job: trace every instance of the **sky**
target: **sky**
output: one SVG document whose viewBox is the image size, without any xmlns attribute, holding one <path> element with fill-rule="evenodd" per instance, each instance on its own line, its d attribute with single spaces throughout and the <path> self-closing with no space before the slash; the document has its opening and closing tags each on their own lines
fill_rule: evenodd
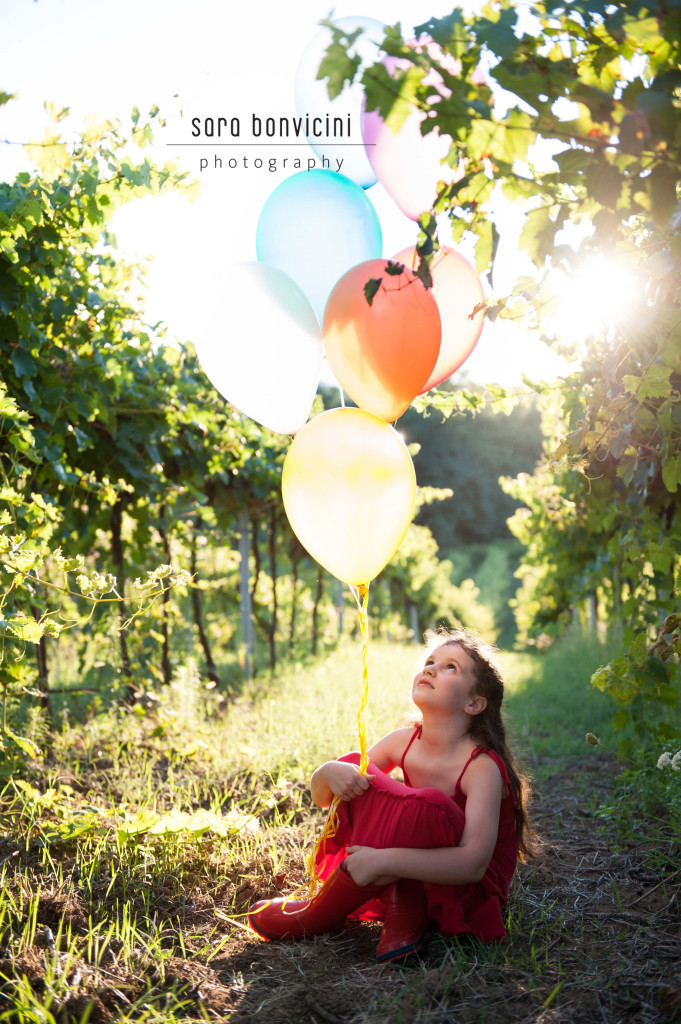
<svg viewBox="0 0 681 1024">
<path fill-rule="evenodd" d="M 16 99 L 0 109 L 0 176 L 6 181 L 31 164 L 20 143 L 41 138 L 49 124 L 43 102 L 70 108 L 71 114 L 60 126 L 66 134 L 80 129 L 89 115 L 119 118 L 125 126 L 135 105 L 143 114 L 157 103 L 167 126 L 158 132 L 151 155 L 157 163 L 173 159 L 200 182 L 200 195 L 191 203 L 178 194 L 140 199 L 116 212 L 113 225 L 119 247 L 128 257 L 148 259 L 146 313 L 149 322 L 165 321 L 170 339 L 191 339 L 207 290 L 219 289 L 233 263 L 256 259 L 255 236 L 259 214 L 270 192 L 290 174 L 277 160 L 277 172 L 241 165 L 255 150 L 190 146 L 192 117 L 238 117 L 244 139 L 253 115 L 295 117 L 294 82 L 303 51 L 325 17 L 364 16 L 411 31 L 415 24 L 450 13 L 452 0 L 367 0 L 362 4 L 338 2 L 332 9 L 328 0 L 300 0 L 290 5 L 268 0 L 243 5 L 214 0 L 7 0 L 0 7 L 0 90 L 16 94 Z M 522 326 L 500 322 L 486 325 L 476 349 L 464 365 L 469 379 L 517 384 L 521 373 L 548 379 L 557 372 L 548 352 Z M 380 183 L 366 191 L 381 221 L 384 258 L 415 242 L 417 227 L 400 211 Z M 517 237 L 522 218 L 506 213 L 502 221 L 502 239 L 495 271 L 495 292 L 503 295 L 518 270 Z M 310 148 L 262 150 L 262 155 L 316 156 Z M 227 330 L 230 310 L 224 310 L 225 324 L 215 324 L 215 331 Z M 238 167 L 230 169 L 225 154 L 238 157 Z"/>
</svg>

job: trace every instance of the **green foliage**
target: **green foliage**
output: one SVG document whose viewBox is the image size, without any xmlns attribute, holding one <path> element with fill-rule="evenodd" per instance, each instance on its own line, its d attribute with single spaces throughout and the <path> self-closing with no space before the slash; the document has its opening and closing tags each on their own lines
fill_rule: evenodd
<svg viewBox="0 0 681 1024">
<path fill-rule="evenodd" d="M 40 174 L 21 173 L 13 184 L 0 183 L 0 346 L 4 365 L 0 385 L 0 634 L 2 643 L 3 735 L 11 765 L 13 744 L 25 754 L 36 752 L 35 746 L 7 726 L 7 700 L 30 691 L 36 676 L 25 664 L 26 647 L 37 649 L 41 705 L 47 709 L 45 640 L 55 641 L 65 628 L 97 628 L 102 606 L 120 606 L 115 635 L 189 575 L 166 564 L 149 571 L 147 543 L 127 610 L 123 561 L 117 566 L 118 576 L 95 565 L 102 526 L 109 527 L 122 507 L 174 499 L 164 487 L 164 464 L 181 454 L 180 444 L 171 442 L 165 459 L 159 454 L 186 414 L 187 375 L 176 352 L 156 346 L 127 295 L 136 282 L 136 271 L 116 259 L 106 225 L 116 206 L 141 194 L 180 186 L 183 178 L 171 167 L 155 168 L 145 160 L 134 164 L 131 146 L 114 125 L 90 125 L 79 141 L 68 149 L 56 137 L 33 152 Z M 132 130 L 139 147 L 147 144 L 149 125 Z"/>
<path fill-rule="evenodd" d="M 424 486 L 435 485 L 452 487 L 451 498 L 420 509 L 417 521 L 431 529 L 440 547 L 447 552 L 465 551 L 471 544 L 489 543 L 508 537 L 506 522 L 518 504 L 505 496 L 498 484 L 499 477 L 505 474 L 532 470 L 541 454 L 540 418 L 534 402 L 525 402 L 506 414 L 491 407 L 482 399 L 477 411 L 450 417 L 444 422 L 439 414 L 419 415 L 411 408 L 399 422 L 409 442 L 418 442 L 420 448 L 414 459 L 418 481 Z"/>
<path fill-rule="evenodd" d="M 681 658 L 681 615 L 669 615 L 660 629 L 655 643 L 649 646 L 645 634 L 637 634 L 623 657 L 617 658 L 597 670 L 592 677 L 592 685 L 610 694 L 622 705 L 614 722 L 620 727 L 633 726 L 640 743 L 652 735 L 669 740 L 681 738 L 681 728 L 673 714 L 681 701 L 681 673 L 678 668 Z"/>
<path fill-rule="evenodd" d="M 625 624 L 630 652 L 595 676 L 596 682 L 620 697 L 658 707 L 658 719 L 680 707 L 679 691 L 663 680 L 671 666 L 638 657 L 664 616 L 678 612 L 681 524 L 677 495 L 681 473 L 681 377 L 678 354 L 681 346 L 681 265 L 679 67 L 681 52 L 681 11 L 658 0 L 611 6 L 586 1 L 568 5 L 531 5 L 522 30 L 513 4 L 492 1 L 479 15 L 434 18 L 422 25 L 441 49 L 406 45 L 395 29 L 386 29 L 383 51 L 405 58 L 412 69 L 389 77 L 383 68 L 368 68 L 363 77 L 369 107 L 387 117 L 410 103 L 430 111 L 424 126 L 452 139 L 447 163 L 464 169 L 457 181 L 443 186 L 422 218 L 422 263 L 428 264 L 438 245 L 434 214 L 448 214 L 457 238 L 469 230 L 477 236 L 479 265 L 483 270 L 494 255 L 488 222 L 494 190 L 522 205 L 526 219 L 520 242 L 538 269 L 561 266 L 568 274 L 596 255 L 635 268 L 644 300 L 642 312 L 609 336 L 593 337 L 580 366 L 553 396 L 545 386 L 547 455 L 536 472 L 505 481 L 505 492 L 526 505 L 511 520 L 512 533 L 527 547 L 516 606 L 522 638 L 534 640 L 560 631 L 589 605 L 592 618 Z M 539 291 L 521 280 L 510 298 L 487 302 L 488 315 L 507 315 L 516 301 L 539 306 Z M 577 251 L 556 238 L 565 225 L 585 222 L 593 228 Z M 538 139 L 552 143 L 555 164 L 544 171 L 533 166 L 530 146 Z M 444 397 L 440 393 L 420 399 L 420 405 L 459 410 L 468 396 Z M 435 95 L 423 72 L 438 72 L 450 93 L 427 107 Z M 458 60 L 459 74 L 452 74 L 445 61 Z"/>
<path fill-rule="evenodd" d="M 681 832 L 681 751 L 678 743 L 672 743 L 672 749 L 663 749 L 640 741 L 632 746 L 631 755 L 617 779 L 607 802 L 601 804 L 597 811 L 598 816 L 607 822 L 609 830 L 615 827 L 620 837 L 635 837 L 637 841 L 647 838 L 651 821 L 662 823 L 658 846 L 651 861 L 660 871 L 677 870 L 678 859 L 676 853 Z M 632 806 L 636 806 L 639 812 L 632 816 Z"/>
<path fill-rule="evenodd" d="M 515 575 L 523 552 L 522 546 L 513 538 L 494 540 L 490 543 L 461 545 L 444 553 L 453 565 L 452 578 L 454 583 L 459 584 L 466 579 L 473 579 L 479 591 L 478 601 L 491 611 L 494 621 L 494 628 L 499 646 L 503 648 L 512 648 L 516 635 L 516 622 L 510 605 L 518 585 Z"/>
<path fill-rule="evenodd" d="M 410 607 L 403 616 L 403 621 L 417 626 L 417 640 L 426 629 L 440 623 L 452 626 L 462 625 L 479 631 L 489 642 L 495 639 L 494 617 L 487 607 L 478 602 L 479 591 L 471 579 L 465 579 L 457 586 L 452 581 L 452 563 L 439 557 L 437 543 L 428 527 L 412 524 L 399 548 L 380 576 L 390 590 L 392 608 L 399 607 L 400 600 L 406 600 Z"/>
</svg>

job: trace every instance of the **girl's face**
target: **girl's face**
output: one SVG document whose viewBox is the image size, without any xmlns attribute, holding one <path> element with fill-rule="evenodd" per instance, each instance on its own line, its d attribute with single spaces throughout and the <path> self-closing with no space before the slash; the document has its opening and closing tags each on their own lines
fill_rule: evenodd
<svg viewBox="0 0 681 1024">
<path fill-rule="evenodd" d="M 443 710 L 475 713 L 468 710 L 476 702 L 475 687 L 476 683 L 473 659 L 457 642 L 440 645 L 428 654 L 423 668 L 415 676 L 412 691 L 412 699 L 418 708 L 439 708 Z"/>
</svg>

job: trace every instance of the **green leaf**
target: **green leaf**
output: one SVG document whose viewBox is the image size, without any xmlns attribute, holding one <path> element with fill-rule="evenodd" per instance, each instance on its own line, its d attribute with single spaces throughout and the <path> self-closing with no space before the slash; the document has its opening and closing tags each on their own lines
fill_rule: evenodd
<svg viewBox="0 0 681 1024">
<path fill-rule="evenodd" d="M 649 655 L 643 663 L 643 669 L 648 676 L 657 684 L 666 684 L 669 680 L 669 670 L 665 663 L 658 657 L 654 655 Z"/>
<path fill-rule="evenodd" d="M 168 814 L 159 819 L 149 830 L 149 835 L 164 835 L 168 833 L 178 833 L 185 830 L 188 822 L 190 822 L 192 817 L 189 813 L 177 810 L 173 810 Z"/>
<path fill-rule="evenodd" d="M 448 15 L 441 18 L 434 18 L 414 28 L 414 34 L 416 38 L 423 34 L 427 34 L 442 47 L 449 46 L 452 41 L 458 41 L 464 39 L 469 47 L 472 40 L 470 34 L 466 29 L 461 10 L 455 9 Z"/>
<path fill-rule="evenodd" d="M 332 29 L 334 39 L 327 49 L 323 58 L 316 76 L 318 80 L 328 79 L 327 90 L 330 100 L 335 99 L 342 91 L 346 83 L 351 84 L 361 64 L 361 57 L 357 55 L 351 55 L 347 52 L 345 43 L 356 38 L 359 32 L 346 36 L 332 23 L 324 23 Z"/>
<path fill-rule="evenodd" d="M 34 617 L 23 612 L 16 612 L 14 616 L 9 619 L 9 629 L 13 635 L 24 641 L 36 644 L 39 642 L 43 634 L 43 626 L 36 621 Z"/>
<path fill-rule="evenodd" d="M 38 758 L 41 754 L 41 750 L 34 742 L 26 737 L 20 736 L 16 734 L 9 729 L 5 729 L 5 735 L 11 739 L 15 745 L 19 747 L 23 753 L 32 758 Z"/>
<path fill-rule="evenodd" d="M 11 354 L 11 360 L 17 375 L 21 378 L 32 378 L 36 376 L 38 372 L 38 367 L 36 361 L 31 354 L 26 349 L 20 348 L 15 348 Z"/>
<path fill-rule="evenodd" d="M 550 252 L 550 245 L 555 233 L 555 226 L 550 216 L 551 206 L 542 206 L 537 209 L 530 211 L 527 215 L 519 240 L 519 246 L 527 252 L 533 262 L 538 266 L 542 266 L 545 256 Z"/>
<path fill-rule="evenodd" d="M 637 664 L 642 665 L 648 654 L 648 643 L 646 635 L 642 633 L 636 636 L 636 637 L 629 647 L 629 657 Z"/>
<path fill-rule="evenodd" d="M 518 40 L 515 30 L 518 14 L 514 6 L 510 6 L 503 10 L 499 11 L 496 18 L 486 17 L 477 19 L 475 24 L 478 43 L 484 43 L 492 53 L 502 58 L 509 59 L 514 57 L 518 46 Z M 491 12 L 489 7 L 484 13 Z"/>
<path fill-rule="evenodd" d="M 628 374 L 623 376 L 622 381 L 625 391 L 636 396 L 639 403 L 656 398 L 666 398 L 670 392 L 670 379 L 672 371 L 670 367 L 652 363 L 644 372 L 642 376 Z"/>
<path fill-rule="evenodd" d="M 378 291 L 382 281 L 382 278 L 373 278 L 365 283 L 363 290 L 367 304 L 371 307 L 375 296 Z"/>
<path fill-rule="evenodd" d="M 601 158 L 592 162 L 588 168 L 585 177 L 590 193 L 596 201 L 611 209 L 615 209 L 620 196 L 622 181 L 619 170 L 605 159 Z"/>
<path fill-rule="evenodd" d="M 159 815 L 149 811 L 142 811 L 116 828 L 117 837 L 124 839 L 132 838 L 148 832 L 159 820 Z"/>
<path fill-rule="evenodd" d="M 101 818 L 98 813 L 86 812 L 84 813 L 76 813 L 72 818 L 53 824 L 43 832 L 42 838 L 44 843 L 49 844 L 66 843 L 86 834 L 104 833 L 107 829 L 102 824 Z"/>
<path fill-rule="evenodd" d="M 553 158 L 560 168 L 562 177 L 574 179 L 589 167 L 593 159 L 593 152 L 584 148 L 569 148 L 553 155 Z"/>
<path fill-rule="evenodd" d="M 660 34 L 658 18 L 651 14 L 647 17 L 641 17 L 637 11 L 637 16 L 628 15 L 624 20 L 623 27 L 628 38 L 633 41 L 640 50 L 651 52 L 656 50 L 664 41 Z"/>
<path fill-rule="evenodd" d="M 499 237 L 495 223 L 491 220 L 484 220 L 477 225 L 477 239 L 475 249 L 476 271 L 480 274 L 484 273 L 492 266 L 498 245 Z"/>
<path fill-rule="evenodd" d="M 638 459 L 636 455 L 626 453 L 619 461 L 617 466 L 616 475 L 623 480 L 625 484 L 630 485 L 633 479 L 634 473 L 638 464 Z"/>
<path fill-rule="evenodd" d="M 630 668 L 630 664 L 626 658 L 620 658 L 598 669 L 591 677 L 591 684 L 597 688 L 609 693 L 617 699 L 623 702 L 629 702 L 640 690 L 635 674 Z"/>
<path fill-rule="evenodd" d="M 670 493 L 675 493 L 678 487 L 679 482 L 681 479 L 681 457 L 678 456 L 662 462 L 662 479 L 665 486 Z"/>
</svg>

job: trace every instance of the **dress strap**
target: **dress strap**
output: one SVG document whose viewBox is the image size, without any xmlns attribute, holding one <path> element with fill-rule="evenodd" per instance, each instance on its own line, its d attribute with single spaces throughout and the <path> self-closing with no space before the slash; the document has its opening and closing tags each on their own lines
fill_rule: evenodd
<svg viewBox="0 0 681 1024">
<path fill-rule="evenodd" d="M 491 749 L 480 745 L 475 748 L 464 766 L 457 780 L 455 790 L 455 794 L 461 791 L 460 783 L 463 776 L 470 763 L 481 753 L 486 753 L 495 763 L 500 771 L 507 795 L 511 797 L 512 805 L 516 803 L 515 797 L 511 786 L 507 768 L 505 763 L 498 753 Z"/>
<path fill-rule="evenodd" d="M 413 787 L 409 779 L 408 774 L 404 765 L 404 761 L 407 753 L 415 739 L 420 737 L 422 730 L 422 724 L 417 723 L 406 747 L 403 753 L 401 761 L 399 766 L 402 771 L 404 779 L 406 785 Z"/>
</svg>

